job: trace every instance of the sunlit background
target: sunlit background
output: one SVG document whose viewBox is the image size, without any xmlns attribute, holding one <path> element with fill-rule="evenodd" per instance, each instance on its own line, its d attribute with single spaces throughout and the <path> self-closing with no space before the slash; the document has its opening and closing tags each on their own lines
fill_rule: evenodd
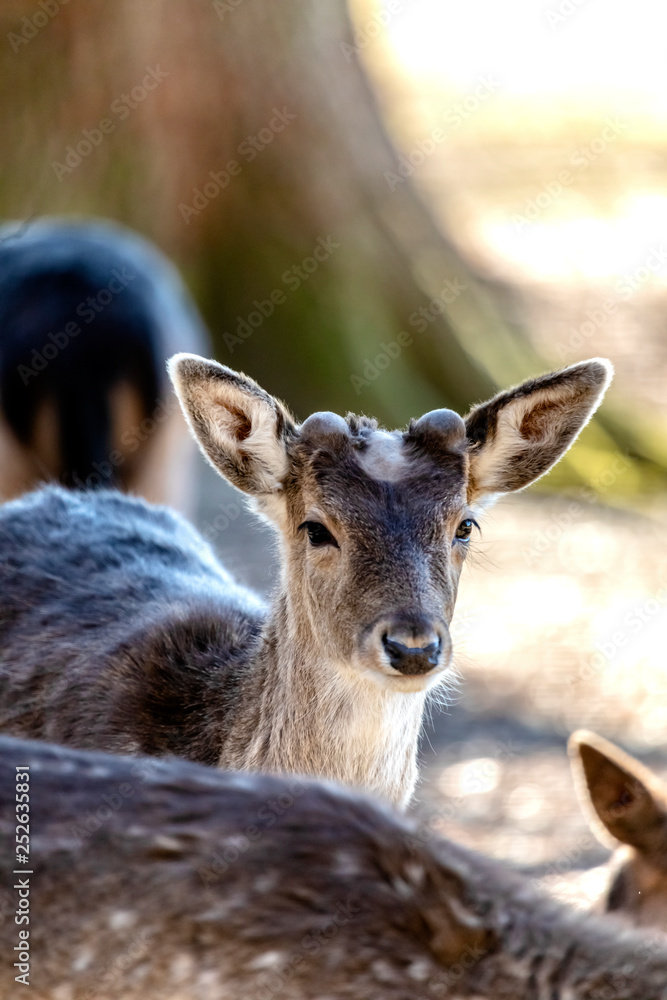
<svg viewBox="0 0 667 1000">
<path fill-rule="evenodd" d="M 658 434 L 657 447 L 664 450 L 667 394 L 667 70 L 660 43 L 663 10 L 650 0 L 630 9 L 623 3 L 515 1 L 500 5 L 489 0 L 457 5 L 427 0 L 377 6 L 358 0 L 353 5 L 362 55 L 376 84 L 388 127 L 412 170 L 408 172 L 444 228 L 488 279 L 511 286 L 512 306 L 543 356 L 557 366 L 591 355 L 609 356 L 616 366 L 615 393 Z M 667 671 L 663 649 L 667 632 L 667 554 L 663 496 L 649 504 L 638 488 L 632 506 L 653 516 L 613 512 L 580 498 L 573 504 L 512 499 L 486 525 L 481 557 L 467 578 L 459 602 L 457 637 L 464 685 L 460 704 L 438 727 L 428 792 L 458 800 L 456 819 L 446 813 L 441 827 L 454 836 L 476 836 L 479 846 L 537 870 L 567 856 L 573 844 L 585 844 L 570 867 L 577 868 L 597 858 L 574 800 L 563 752 L 543 745 L 583 725 L 620 740 L 665 768 Z M 450 746 L 447 725 L 462 709 L 477 720 L 475 737 Z M 635 470 L 622 458 L 606 476 L 611 494 Z"/>
<path fill-rule="evenodd" d="M 556 471 L 528 494 L 505 500 L 488 517 L 465 575 L 454 629 L 461 686 L 456 704 L 434 712 L 423 746 L 425 777 L 419 798 L 441 810 L 440 829 L 539 873 L 581 841 L 587 829 L 574 796 L 565 753 L 566 735 L 580 726 L 593 728 L 666 770 L 667 622 L 666 470 L 667 466 L 667 66 L 664 54 L 664 10 L 658 2 L 496 0 L 403 0 L 276 4 L 263 0 L 189 4 L 71 1 L 28 39 L 11 41 L 38 9 L 31 3 L 9 0 L 2 10 L 0 211 L 6 218 L 91 213 L 117 219 L 148 235 L 179 265 L 211 330 L 218 360 L 247 371 L 304 417 L 313 409 L 369 411 L 394 427 L 435 406 L 465 407 L 523 377 L 592 356 L 610 357 L 617 374 L 600 416 Z M 276 573 L 270 537 L 243 513 L 237 496 L 201 465 L 198 523 L 240 578 L 266 590 Z M 53 168 L 124 91 L 159 63 L 165 80 L 70 172 Z M 238 322 L 328 235 L 340 246 L 246 342 L 234 341 Z M 264 129 L 278 107 L 295 117 L 248 161 L 239 150 L 244 137 Z M 467 287 L 421 334 L 409 318 L 458 280 Z M 201 204 L 194 193 L 236 156 L 243 171 Z M 385 371 L 374 360 L 403 329 L 414 341 Z M 606 856 L 590 839 L 571 867 L 584 866 Z"/>
</svg>

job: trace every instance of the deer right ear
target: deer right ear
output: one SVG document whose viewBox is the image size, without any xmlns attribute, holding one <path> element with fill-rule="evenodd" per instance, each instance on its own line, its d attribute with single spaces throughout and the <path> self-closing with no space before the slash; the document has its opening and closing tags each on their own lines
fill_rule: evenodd
<svg viewBox="0 0 667 1000">
<path fill-rule="evenodd" d="M 205 456 L 217 471 L 236 487 L 251 495 L 260 497 L 279 492 L 288 469 L 287 440 L 295 433 L 294 424 L 285 407 L 250 378 L 214 361 L 187 354 L 177 354 L 168 361 L 168 370 L 185 417 Z"/>
<path fill-rule="evenodd" d="M 521 489 L 547 472 L 567 450 L 595 411 L 611 379 L 613 366 L 605 359 L 592 359 L 523 383 L 474 408 L 465 419 L 470 458 L 469 497 L 470 502 Z"/>
<path fill-rule="evenodd" d="M 571 736 L 568 747 L 575 780 L 585 808 L 588 800 L 602 826 L 615 840 L 634 847 L 643 854 L 649 855 L 667 848 L 667 793 L 657 778 L 637 760 L 594 733 L 579 731 Z"/>
</svg>

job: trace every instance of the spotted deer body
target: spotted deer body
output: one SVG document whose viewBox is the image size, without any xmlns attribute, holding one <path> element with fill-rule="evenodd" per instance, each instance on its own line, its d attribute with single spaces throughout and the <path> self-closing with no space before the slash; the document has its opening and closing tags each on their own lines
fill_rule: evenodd
<svg viewBox="0 0 667 1000">
<path fill-rule="evenodd" d="M 30 995 L 39 1000 L 95 998 L 99 1000 L 213 1000 L 280 995 L 295 1000 L 412 1000 L 429 997 L 487 1000 L 661 1000 L 667 999 L 667 944 L 661 935 L 636 934 L 553 903 L 497 864 L 451 842 L 428 836 L 384 807 L 336 786 L 297 778 L 213 771 L 184 761 L 117 757 L 0 737 L 0 837 L 13 840 L 16 821 L 15 782 L 30 786 L 31 864 L 20 865 L 9 850 L 0 855 L 2 916 L 10 916 L 18 906 L 17 881 L 29 889 L 30 923 L 17 926 L 12 919 L 0 920 L 0 987 L 4 1000 Z"/>
<path fill-rule="evenodd" d="M 370 789 L 400 804 L 409 800 L 416 780 L 416 747 L 426 696 L 449 682 L 452 650 L 449 632 L 459 578 L 478 510 L 497 494 L 523 487 L 553 466 L 594 411 L 609 380 L 609 364 L 593 360 L 526 383 L 475 408 L 465 420 L 449 410 L 436 410 L 411 423 L 407 431 L 384 432 L 369 418 L 316 412 L 299 426 L 283 406 L 246 377 L 213 362 L 182 354 L 171 361 L 172 377 L 185 414 L 207 458 L 278 530 L 282 561 L 281 581 L 269 608 L 230 579 L 202 540 L 173 514 L 112 493 L 74 496 L 50 489 L 0 509 L 0 593 L 0 727 L 4 732 L 119 753 L 175 754 L 222 767 L 311 774 Z"/>
</svg>

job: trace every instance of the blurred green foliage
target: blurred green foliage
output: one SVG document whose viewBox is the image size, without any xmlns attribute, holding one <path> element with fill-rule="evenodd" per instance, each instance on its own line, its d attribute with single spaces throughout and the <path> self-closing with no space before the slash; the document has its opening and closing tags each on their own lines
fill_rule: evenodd
<svg viewBox="0 0 667 1000">
<path fill-rule="evenodd" d="M 506 318 L 500 300 L 440 230 L 408 180 L 391 187 L 384 174 L 396 170 L 396 154 L 385 132 L 373 92 L 358 61 L 342 57 L 341 43 L 352 40 L 345 0 L 324 4 L 296 0 L 287 7 L 264 0 L 245 0 L 236 6 L 147 0 L 143 3 L 71 0 L 35 31 L 35 4 L 9 0 L 1 12 L 0 72 L 4 83 L 0 117 L 4 153 L 0 166 L 0 211 L 6 219 L 45 214 L 94 214 L 116 219 L 145 233 L 179 264 L 212 332 L 219 360 L 245 371 L 288 402 L 299 418 L 316 409 L 367 412 L 394 427 L 429 409 L 446 405 L 462 411 L 500 388 L 548 368 L 523 331 Z M 552 490 L 594 485 L 619 451 L 633 458 L 632 472 L 601 495 L 619 501 L 664 485 L 667 451 L 654 428 L 607 405 L 602 418 L 585 430 L 580 443 L 542 486 Z M 146 73 L 158 67 L 164 77 L 153 88 L 144 87 Z"/>
</svg>

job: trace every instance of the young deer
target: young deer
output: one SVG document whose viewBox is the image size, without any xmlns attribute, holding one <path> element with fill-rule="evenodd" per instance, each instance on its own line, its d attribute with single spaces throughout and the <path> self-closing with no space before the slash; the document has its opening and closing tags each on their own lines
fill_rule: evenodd
<svg viewBox="0 0 667 1000">
<path fill-rule="evenodd" d="M 285 997 L 291 1000 L 429 1000 L 441 998 L 509 1000 L 667 1000 L 667 941 L 626 930 L 609 918 L 597 918 L 558 906 L 497 864 L 455 844 L 428 837 L 386 809 L 334 785 L 256 774 L 222 773 L 187 762 L 121 758 L 0 737 L 0 835 L 7 846 L 1 862 L 5 922 L 0 922 L 0 977 L 3 1000 L 24 997 L 27 983 L 35 1000 L 208 1000 Z M 9 849 L 29 798 L 30 856 Z"/>
<path fill-rule="evenodd" d="M 195 532 L 171 513 L 112 493 L 74 495 L 50 488 L 0 509 L 0 594 L 0 728 L 7 733 L 118 753 L 174 754 L 221 767 L 311 774 L 370 789 L 400 804 L 409 801 L 415 782 L 417 742 L 427 691 L 447 682 L 452 650 L 448 629 L 476 509 L 499 493 L 521 489 L 547 471 L 567 449 L 596 408 L 611 376 L 609 363 L 595 359 L 529 381 L 474 408 L 465 421 L 449 409 L 429 412 L 403 431 L 385 432 L 369 418 L 317 412 L 298 427 L 283 406 L 247 377 L 195 356 L 177 355 L 171 362 L 172 377 L 186 416 L 207 458 L 224 477 L 252 498 L 258 511 L 279 528 L 283 575 L 269 612 L 253 594 L 236 587 Z"/>
<path fill-rule="evenodd" d="M 115 487 L 189 510 L 193 499 L 190 478 L 182 466 L 193 461 L 196 454 L 180 411 L 171 398 L 164 363 L 177 350 L 207 351 L 208 335 L 175 268 L 156 248 L 133 232 L 101 220 L 78 221 L 44 218 L 0 226 L 0 499 L 10 499 L 48 480 L 79 487 Z"/>
<path fill-rule="evenodd" d="M 605 845 L 618 848 L 607 867 L 607 886 L 600 904 L 603 910 L 618 912 L 630 918 L 635 925 L 652 925 L 667 931 L 667 786 L 646 767 L 611 743 L 594 733 L 579 731 L 571 736 L 569 747 L 574 775 L 582 804 L 594 832 Z"/>
</svg>

